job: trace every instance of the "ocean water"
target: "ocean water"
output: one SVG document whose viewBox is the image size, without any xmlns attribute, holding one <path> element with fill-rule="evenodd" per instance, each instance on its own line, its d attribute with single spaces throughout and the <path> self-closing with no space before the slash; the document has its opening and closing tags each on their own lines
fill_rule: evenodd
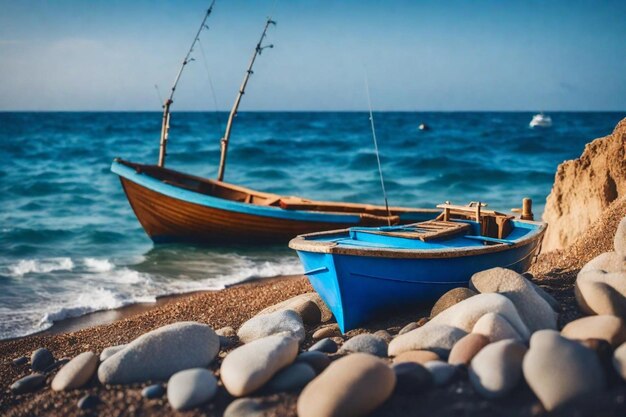
<svg viewBox="0 0 626 417">
<path fill-rule="evenodd" d="M 265 277 L 303 272 L 295 255 L 285 246 L 253 248 L 235 247 L 206 248 L 181 245 L 153 246 L 135 218 L 122 191 L 117 177 L 108 170 L 115 156 L 139 162 L 155 163 L 157 158 L 161 113 L 0 113 L 0 340 L 44 330 L 57 320 L 134 303 L 154 301 L 157 296 L 206 289 L 217 289 L 254 277 Z M 377 133 L 390 204 L 430 207 L 447 200 L 458 204 L 481 199 L 500 211 L 520 206 L 522 197 L 533 197 L 536 215 L 541 213 L 559 162 L 579 156 L 589 140 L 608 134 L 625 113 L 553 113 L 554 128 L 538 130 L 528 128 L 532 113 L 401 113 L 375 113 Z M 367 113 L 242 112 L 237 117 L 231 141 L 225 180 L 261 190 L 327 200 L 383 203 Z M 227 114 L 176 112 L 172 118 L 167 166 L 197 175 L 215 177 L 219 157 L 219 142 Z M 423 121 L 433 128 L 423 133 L 416 128 Z"/>
</svg>

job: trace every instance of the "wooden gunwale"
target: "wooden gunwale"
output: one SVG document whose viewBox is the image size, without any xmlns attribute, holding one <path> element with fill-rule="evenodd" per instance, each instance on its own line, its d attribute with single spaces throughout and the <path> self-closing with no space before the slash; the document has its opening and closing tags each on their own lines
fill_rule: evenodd
<svg viewBox="0 0 626 417">
<path fill-rule="evenodd" d="M 312 233 L 298 236 L 289 242 L 289 248 L 299 251 L 340 255 L 378 257 L 404 259 L 435 259 L 473 256 L 512 250 L 541 240 L 547 227 L 546 223 L 524 220 L 515 220 L 515 222 L 535 225 L 539 227 L 528 235 L 518 240 L 513 245 L 498 244 L 480 247 L 468 247 L 437 249 L 407 249 L 385 248 L 347 247 L 339 246 L 336 242 L 322 241 L 315 241 L 308 239 L 321 236 L 341 236 L 349 233 L 349 229 Z"/>
</svg>

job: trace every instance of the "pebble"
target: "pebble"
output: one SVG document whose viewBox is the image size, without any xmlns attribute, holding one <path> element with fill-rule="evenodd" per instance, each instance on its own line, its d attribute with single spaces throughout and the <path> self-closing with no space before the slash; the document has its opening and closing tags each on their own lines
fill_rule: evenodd
<svg viewBox="0 0 626 417">
<path fill-rule="evenodd" d="M 148 386 L 144 388 L 141 392 L 142 397 L 146 398 L 147 399 L 154 399 L 163 397 L 166 391 L 163 385 L 161 384 L 154 384 Z"/>
<path fill-rule="evenodd" d="M 396 382 L 395 373 L 384 361 L 372 355 L 363 353 L 354 353 L 333 362 L 325 371 L 306 386 L 299 397 L 297 403 L 297 416 L 305 417 L 365 416 L 384 403 L 393 393 Z"/>
<path fill-rule="evenodd" d="M 492 343 L 482 349 L 474 358 L 469 369 L 469 379 L 476 391 L 483 396 L 489 399 L 493 399 L 502 397 L 508 393 L 518 385 L 522 377 L 522 364 L 524 356 L 527 350 L 526 346 L 517 341 L 508 339 Z"/>
<path fill-rule="evenodd" d="M 536 292 L 541 297 L 550 305 L 553 310 L 557 313 L 561 310 L 561 306 L 559 302 L 551 295 L 542 288 L 534 283 L 528 278 L 528 281 Z"/>
<path fill-rule="evenodd" d="M 393 338 L 390 333 L 386 330 L 379 330 L 375 332 L 374 331 L 373 335 L 379 337 L 385 341 L 387 343 L 389 343 Z"/>
<path fill-rule="evenodd" d="M 281 370 L 268 382 L 263 390 L 271 393 L 286 392 L 293 392 L 298 391 L 305 387 L 308 383 L 316 377 L 316 372 L 309 364 L 302 362 L 296 362 L 291 365 Z"/>
<path fill-rule="evenodd" d="M 422 365 L 431 373 L 433 380 L 433 384 L 438 387 L 446 386 L 453 378 L 456 375 L 457 369 L 455 366 L 442 361 L 431 361 Z"/>
<path fill-rule="evenodd" d="M 21 366 L 26 364 L 30 361 L 29 360 L 27 357 L 23 356 L 21 357 L 19 357 L 12 360 L 12 364 L 15 366 Z"/>
<path fill-rule="evenodd" d="M 596 394 L 604 390 L 605 382 L 600 361 L 594 352 L 579 343 L 562 337 L 558 332 L 550 330 L 545 330 L 534 333 L 530 341 L 530 347 L 523 361 L 523 374 L 529 386 L 542 403 L 545 409 L 549 411 L 587 394 Z"/>
<path fill-rule="evenodd" d="M 50 373 L 58 368 L 59 368 L 70 362 L 70 358 L 61 358 L 48 367 L 42 372 L 46 374 Z"/>
<path fill-rule="evenodd" d="M 226 326 L 215 331 L 215 332 L 218 336 L 229 337 L 235 337 L 238 335 L 237 334 L 233 327 L 229 326 Z"/>
<path fill-rule="evenodd" d="M 434 304 L 430 314 L 430 318 L 437 316 L 441 312 L 454 305 L 460 302 L 473 296 L 477 295 L 477 293 L 471 289 L 463 287 L 459 287 L 448 291 L 439 298 Z"/>
<path fill-rule="evenodd" d="M 99 358 L 101 362 L 103 362 L 118 352 L 124 349 L 127 345 L 128 344 L 120 344 L 122 345 L 111 346 L 104 349 L 101 353 Z"/>
<path fill-rule="evenodd" d="M 481 334 L 489 338 L 491 343 L 507 339 L 513 339 L 519 341 L 523 341 L 521 337 L 506 319 L 502 316 L 496 313 L 487 313 L 478 320 L 472 329 L 472 333 Z"/>
<path fill-rule="evenodd" d="M 80 398 L 77 404 L 78 407 L 83 410 L 92 409 L 96 407 L 100 403 L 100 399 L 99 397 L 95 395 L 87 394 Z"/>
<path fill-rule="evenodd" d="M 538 294 L 533 285 L 523 276 L 512 270 L 503 268 L 492 268 L 472 275 L 471 281 L 472 285 L 482 294 L 489 293 L 499 293 L 507 297 L 512 301 L 524 323 L 531 333 L 544 329 L 556 329 L 557 323 L 557 315 L 548 302 Z"/>
<path fill-rule="evenodd" d="M 581 340 L 590 339 L 603 339 L 610 343 L 614 348 L 626 342 L 626 323 L 618 317 L 610 315 L 596 315 L 582 318 L 569 323 L 561 330 L 561 335 L 569 339 Z"/>
<path fill-rule="evenodd" d="M 172 408 L 176 410 L 187 410 L 209 401 L 213 398 L 217 391 L 217 381 L 214 375 L 208 369 L 202 368 L 196 368 L 192 369 L 188 369 L 178 372 L 171 376 L 167 384 L 167 399 Z"/>
<path fill-rule="evenodd" d="M 299 314 L 304 324 L 315 325 L 321 323 L 321 312 L 316 303 L 310 300 L 302 303 L 292 308 L 295 312 Z"/>
<path fill-rule="evenodd" d="M 494 293 L 477 294 L 452 306 L 440 313 L 421 328 L 426 328 L 433 325 L 446 325 L 456 327 L 470 333 L 476 322 L 484 315 L 488 313 L 497 313 L 506 318 L 516 331 L 526 340 L 530 337 L 530 332 L 522 320 L 515 306 L 511 300 L 502 294 Z M 553 314 L 552 309 L 550 314 Z"/>
<path fill-rule="evenodd" d="M 94 352 L 83 352 L 71 360 L 59 370 L 52 381 L 51 388 L 55 391 L 69 390 L 79 388 L 86 384 L 94 374 L 98 366 L 99 359 Z"/>
<path fill-rule="evenodd" d="M 383 338 L 369 334 L 361 334 L 351 338 L 345 342 L 338 352 L 343 354 L 359 352 L 364 353 L 368 353 L 376 356 L 383 357 L 387 357 L 387 344 Z"/>
<path fill-rule="evenodd" d="M 587 272 L 600 272 L 609 273 L 626 271 L 626 255 L 623 255 L 616 252 L 609 251 L 601 254 L 594 258 L 582 267 L 577 277 L 584 277 Z"/>
<path fill-rule="evenodd" d="M 224 412 L 223 417 L 266 417 L 270 405 L 261 398 L 240 398 L 230 403 Z"/>
<path fill-rule="evenodd" d="M 402 328 L 398 333 L 398 335 L 402 335 L 407 333 L 420 327 L 416 322 L 411 322 Z"/>
<path fill-rule="evenodd" d="M 626 381 L 626 343 L 624 343 L 615 350 L 613 357 L 613 364 L 615 369 L 620 376 Z"/>
<path fill-rule="evenodd" d="M 32 352 L 30 360 L 32 370 L 38 372 L 43 372 L 47 368 L 54 363 L 55 360 L 53 355 L 48 349 L 44 348 L 40 348 Z"/>
<path fill-rule="evenodd" d="M 463 365 L 468 366 L 477 353 L 478 353 L 486 346 L 490 343 L 490 339 L 481 334 L 470 333 L 459 340 L 453 347 L 448 358 L 448 363 L 455 365 Z"/>
<path fill-rule="evenodd" d="M 606 271 L 603 269 L 594 269 L 589 267 L 589 265 L 604 255 L 614 257 L 618 256 L 613 252 L 603 254 L 586 265 L 578 274 L 575 286 L 575 292 L 576 300 L 582 310 L 588 314 L 609 315 L 614 315 L 626 320 L 626 266 L 626 257 L 620 257 L 619 266 L 614 267 L 620 271 Z M 610 269 L 608 266 L 603 268 Z"/>
<path fill-rule="evenodd" d="M 433 382 L 432 374 L 423 366 L 417 363 L 411 362 L 405 362 L 401 363 L 394 363 L 391 367 L 395 374 L 397 383 L 394 391 L 408 394 L 413 393 L 417 393 L 430 387 Z"/>
<path fill-rule="evenodd" d="M 315 341 L 316 340 L 322 339 L 330 337 L 339 336 L 341 335 L 338 325 L 336 323 L 331 325 L 322 327 L 318 329 L 313 333 L 312 337 Z"/>
<path fill-rule="evenodd" d="M 295 362 L 301 362 L 306 363 L 312 367 L 315 371 L 318 374 L 325 370 L 331 362 L 330 358 L 325 353 L 318 351 L 307 351 L 309 352 L 304 352 L 298 355 Z"/>
<path fill-rule="evenodd" d="M 439 325 L 432 321 L 425 325 L 409 332 L 398 336 L 389 344 L 388 351 L 389 356 L 397 356 L 404 352 L 414 350 L 429 350 L 434 352 L 440 356 L 447 358 L 450 350 L 458 340 L 465 336 L 466 332 L 458 328 L 447 325 Z M 443 313 L 436 317 L 442 317 Z"/>
<path fill-rule="evenodd" d="M 296 358 L 298 351 L 298 340 L 289 336 L 275 335 L 253 341 L 235 349 L 223 360 L 220 371 L 222 382 L 229 393 L 236 397 L 245 396 L 259 389 L 275 375 L 279 370 L 291 364 Z"/>
<path fill-rule="evenodd" d="M 109 358 L 101 364 L 98 370 L 98 378 L 102 384 L 126 384 L 151 380 L 155 381 L 167 379 L 175 373 L 179 371 L 191 368 L 208 366 L 216 356 L 219 350 L 219 338 L 209 325 L 196 322 L 180 322 L 164 326 L 144 334 L 130 343 L 122 350 Z"/>
<path fill-rule="evenodd" d="M 337 344 L 334 340 L 329 338 L 325 338 L 317 342 L 308 349 L 309 352 L 316 351 L 328 353 L 333 353 L 337 352 L 338 348 Z"/>
<path fill-rule="evenodd" d="M 410 362 L 419 364 L 424 365 L 426 362 L 440 360 L 440 357 L 435 353 L 431 351 L 425 350 L 414 350 L 404 352 L 394 358 L 393 361 L 395 363 L 399 363 Z"/>
<path fill-rule="evenodd" d="M 237 334 L 240 340 L 244 343 L 248 343 L 265 337 L 282 333 L 286 333 L 297 339 L 301 343 L 305 338 L 305 331 L 301 317 L 294 310 L 280 310 L 275 312 L 256 316 L 245 322 L 240 328 Z"/>
<path fill-rule="evenodd" d="M 332 313 L 316 292 L 311 292 L 296 296 L 282 302 L 266 308 L 258 313 L 256 315 L 261 315 L 271 313 L 278 311 L 291 309 L 292 310 L 299 311 L 303 308 L 300 306 L 308 301 L 315 303 L 320 313 L 320 318 L 322 322 L 326 322 L 333 318 Z M 315 323 L 307 323 L 310 324 L 317 324 Z"/>
<path fill-rule="evenodd" d="M 42 374 L 31 374 L 20 379 L 14 382 L 10 387 L 11 391 L 16 394 L 21 394 L 31 392 L 37 389 L 43 385 L 46 379 L 46 376 Z"/>
<path fill-rule="evenodd" d="M 614 367 L 613 361 L 614 349 L 608 341 L 601 339 L 588 339 L 580 341 L 581 344 L 594 352 L 598 358 L 603 369 L 607 386 L 613 385 L 621 380 Z"/>
</svg>

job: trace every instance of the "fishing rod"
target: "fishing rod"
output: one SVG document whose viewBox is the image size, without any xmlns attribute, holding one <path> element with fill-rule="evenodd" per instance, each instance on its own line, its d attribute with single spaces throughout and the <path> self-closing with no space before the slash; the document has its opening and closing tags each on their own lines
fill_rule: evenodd
<svg viewBox="0 0 626 417">
<path fill-rule="evenodd" d="M 262 51 L 267 48 L 273 48 L 273 44 L 262 45 L 270 25 L 276 25 L 275 21 L 268 17 L 262 33 L 251 58 L 248 68 L 246 72 L 233 106 L 229 115 L 224 135 L 220 142 L 221 148 L 221 155 L 217 177 L 217 181 L 222 181 L 224 176 L 227 152 L 233 121 L 237 113 L 240 102 L 251 74 L 253 74 L 252 68 L 258 55 L 261 55 Z"/>
<path fill-rule="evenodd" d="M 207 10 L 191 45 L 183 61 L 172 85 L 169 97 L 165 101 L 163 105 L 163 110 L 162 126 L 160 142 L 158 166 L 163 167 L 165 163 L 166 152 L 170 123 L 170 109 L 176 89 L 184 69 L 188 63 L 195 60 L 191 56 L 191 55 L 203 29 L 210 29 L 206 23 L 206 22 L 212 11 L 216 0 L 212 0 L 210 6 Z"/>
<path fill-rule="evenodd" d="M 380 159 L 375 127 L 373 114 L 370 94 L 369 85 L 367 74 L 365 74 L 365 84 L 367 95 L 369 110 L 369 118 L 371 126 L 372 134 L 374 145 L 380 179 L 387 215 L 388 226 L 391 226 L 391 214 L 389 209 L 388 200 L 386 192 L 382 168 Z"/>
</svg>

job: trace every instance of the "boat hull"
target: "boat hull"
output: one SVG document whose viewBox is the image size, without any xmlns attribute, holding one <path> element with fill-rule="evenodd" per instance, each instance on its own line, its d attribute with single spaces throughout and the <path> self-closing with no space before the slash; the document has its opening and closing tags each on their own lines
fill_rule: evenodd
<svg viewBox="0 0 626 417">
<path fill-rule="evenodd" d="M 363 218 L 357 213 L 346 213 L 293 210 L 284 210 L 279 207 L 270 207 L 225 200 L 176 187 L 154 178 L 136 169 L 115 161 L 111 169 L 119 176 L 126 196 L 137 218 L 148 235 L 156 243 L 184 242 L 198 244 L 273 244 L 286 243 L 296 235 L 354 226 L 363 224 Z M 399 216 L 401 222 L 405 223 L 433 219 L 440 211 L 418 209 L 414 212 L 404 213 Z M 368 217 L 368 225 L 382 225 L 374 221 Z"/>
<path fill-rule="evenodd" d="M 495 267 L 509 268 L 521 273 L 528 270 L 538 249 L 541 235 L 526 244 L 502 251 L 466 256 L 451 257 L 421 258 L 371 257 L 298 251 L 299 256 L 304 266 L 306 274 L 313 287 L 332 311 L 342 332 L 350 330 L 386 313 L 411 306 L 425 305 L 434 301 L 446 292 L 456 287 L 467 287 L 472 275 L 477 272 Z"/>
</svg>

